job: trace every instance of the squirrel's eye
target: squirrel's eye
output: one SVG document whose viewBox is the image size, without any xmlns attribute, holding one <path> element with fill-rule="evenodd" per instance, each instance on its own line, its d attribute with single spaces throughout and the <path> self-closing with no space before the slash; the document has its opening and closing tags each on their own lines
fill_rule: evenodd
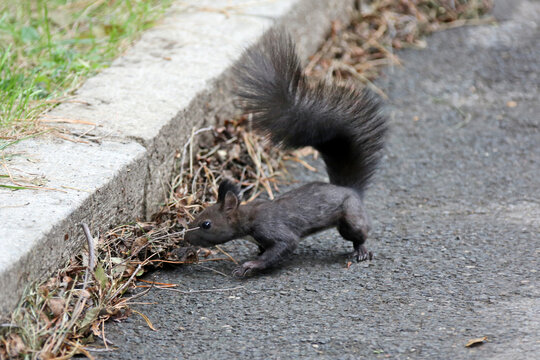
<svg viewBox="0 0 540 360">
<path fill-rule="evenodd" d="M 211 221 L 207 220 L 207 221 L 202 222 L 200 226 L 201 228 L 206 230 L 211 228 Z"/>
</svg>

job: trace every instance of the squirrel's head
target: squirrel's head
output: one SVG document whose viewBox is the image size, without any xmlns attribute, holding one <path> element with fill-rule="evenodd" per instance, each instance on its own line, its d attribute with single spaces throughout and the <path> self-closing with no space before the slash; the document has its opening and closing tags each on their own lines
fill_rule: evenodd
<svg viewBox="0 0 540 360">
<path fill-rule="evenodd" d="M 225 180 L 221 182 L 218 191 L 218 199 L 217 203 L 207 208 L 202 212 L 191 222 L 188 230 L 185 235 L 184 239 L 192 245 L 198 246 L 207 247 L 227 242 L 236 238 L 237 234 L 235 223 L 237 223 L 237 210 L 240 203 L 239 192 L 239 188 L 229 180 Z"/>
</svg>

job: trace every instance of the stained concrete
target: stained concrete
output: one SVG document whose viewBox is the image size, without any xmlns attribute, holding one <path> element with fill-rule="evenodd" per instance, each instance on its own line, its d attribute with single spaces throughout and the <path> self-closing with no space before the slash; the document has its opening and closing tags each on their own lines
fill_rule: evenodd
<svg viewBox="0 0 540 360">
<path fill-rule="evenodd" d="M 51 190 L 0 190 L 0 315 L 6 315 L 18 300 L 25 286 L 34 281 L 43 279 L 80 248 L 83 238 L 78 223 L 85 220 L 94 232 L 103 231 L 122 222 L 147 217 L 157 210 L 167 191 L 176 155 L 194 129 L 232 116 L 235 112 L 229 90 L 231 86 L 229 67 L 238 59 L 242 49 L 258 40 L 268 27 L 286 26 L 298 43 L 300 52 L 305 56 L 314 52 L 329 30 L 332 21 L 348 22 L 354 1 L 324 1 L 294 0 L 258 1 L 192 0 L 175 3 L 163 20 L 154 28 L 145 33 L 136 44 L 108 68 L 89 80 L 76 92 L 74 97 L 44 116 L 50 120 L 66 119 L 72 122 L 62 127 L 80 142 L 71 142 L 46 135 L 10 146 L 3 155 L 12 176 L 29 178 L 46 183 Z"/>
</svg>

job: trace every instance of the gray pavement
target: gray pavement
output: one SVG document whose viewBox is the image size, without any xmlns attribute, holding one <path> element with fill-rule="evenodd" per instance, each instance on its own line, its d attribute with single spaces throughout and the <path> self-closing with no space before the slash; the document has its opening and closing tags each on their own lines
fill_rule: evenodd
<svg viewBox="0 0 540 360">
<path fill-rule="evenodd" d="M 506 19 L 499 25 L 464 28 L 439 33 L 429 38 L 426 50 L 408 50 L 400 53 L 404 66 L 388 70 L 379 84 L 388 93 L 392 129 L 382 167 L 367 195 L 367 205 L 373 219 L 373 229 L 367 246 L 375 253 L 375 260 L 346 267 L 347 255 L 352 246 L 330 230 L 302 241 L 294 257 L 272 273 L 240 281 L 228 276 L 235 264 L 223 262 L 158 271 L 148 276 L 150 280 L 179 283 L 179 289 L 199 291 L 191 294 L 156 289 L 142 300 L 153 304 L 133 306 L 151 319 L 157 331 L 150 330 L 142 318 L 135 314 L 123 323 L 107 325 L 107 336 L 119 350 L 95 355 L 101 359 L 221 359 L 304 358 L 355 359 L 361 358 L 510 359 L 534 359 L 540 354 L 540 294 L 538 277 L 540 248 L 540 152 L 539 87 L 540 59 L 539 1 L 512 1 L 513 6 L 499 7 L 498 17 Z M 255 246 L 238 240 L 224 247 L 238 260 L 247 260 L 256 254 Z M 488 342 L 476 348 L 465 348 L 468 339 L 488 336 Z M 296 169 L 300 181 L 308 181 L 323 175 Z"/>
</svg>

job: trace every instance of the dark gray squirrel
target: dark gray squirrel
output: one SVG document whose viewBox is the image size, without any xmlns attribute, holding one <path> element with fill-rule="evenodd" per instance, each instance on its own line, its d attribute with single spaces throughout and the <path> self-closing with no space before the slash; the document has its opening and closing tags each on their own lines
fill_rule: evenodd
<svg viewBox="0 0 540 360">
<path fill-rule="evenodd" d="M 240 205 L 239 187 L 230 180 L 223 180 L 219 186 L 217 203 L 205 209 L 190 224 L 190 231 L 186 232 L 185 240 L 192 245 L 208 247 L 240 238 L 250 237 L 258 244 L 260 252 L 256 259 L 246 262 L 234 269 L 233 276 L 242 277 L 274 267 L 294 251 L 301 238 L 328 228 L 336 227 L 343 238 L 353 242 L 354 256 L 357 261 L 371 260 L 372 254 L 364 246 L 371 226 L 363 204 L 364 191 L 379 162 L 387 128 L 387 120 L 380 112 L 381 100 L 370 92 L 321 81 L 312 83 L 305 76 L 296 52 L 294 43 L 285 31 L 274 30 L 266 33 L 260 43 L 246 50 L 240 60 L 233 68 L 237 94 L 242 109 L 253 114 L 253 127 L 269 136 L 273 142 L 286 148 L 297 148 L 312 146 L 320 153 L 326 165 L 330 183 L 312 182 L 283 194 L 274 200 L 259 200 Z"/>
</svg>

